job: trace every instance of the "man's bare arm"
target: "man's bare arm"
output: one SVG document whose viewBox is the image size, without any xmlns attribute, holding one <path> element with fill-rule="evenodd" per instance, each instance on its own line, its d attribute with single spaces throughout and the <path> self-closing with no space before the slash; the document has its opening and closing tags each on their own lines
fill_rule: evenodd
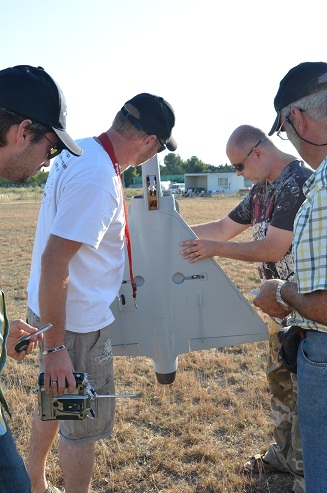
<svg viewBox="0 0 327 493">
<path fill-rule="evenodd" d="M 282 285 L 281 292 L 282 298 L 297 311 L 300 315 L 309 320 L 315 321 L 323 325 L 327 325 L 327 290 L 318 290 L 311 293 L 303 294 L 299 294 L 298 292 L 296 283 L 287 282 Z M 253 303 L 263 311 L 273 317 L 284 317 L 288 312 L 283 309 L 276 301 L 276 292 L 278 284 L 278 280 L 275 279 L 266 281 L 262 286 L 260 290 L 260 294 L 254 299 Z"/>
<path fill-rule="evenodd" d="M 254 240 L 250 242 L 241 242 L 219 241 L 204 239 L 196 239 L 184 241 L 179 245 L 188 247 L 182 250 L 181 254 L 192 263 L 205 258 L 217 256 L 239 260 L 246 261 L 258 262 L 262 261 L 267 262 L 275 262 L 279 260 L 286 254 L 290 247 L 292 242 L 292 231 L 284 230 L 269 226 L 265 239 L 261 240 Z M 243 224 L 243 230 L 245 229 Z"/>
<path fill-rule="evenodd" d="M 48 332 L 44 334 L 44 346 L 45 350 L 51 349 L 63 345 L 65 340 L 66 307 L 67 293 L 69 278 L 69 264 L 72 258 L 83 244 L 81 243 L 69 240 L 54 235 L 50 235 L 46 248 L 42 256 L 42 263 L 39 293 L 40 314 L 42 323 L 50 323 L 54 326 Z M 67 350 L 63 349 L 59 351 L 44 355 L 45 379 L 45 388 L 48 392 L 50 387 L 55 396 L 57 394 L 57 387 L 50 383 L 58 380 L 58 392 L 63 393 L 67 380 L 70 392 L 75 389 L 75 380 L 72 373 L 73 371 L 72 363 Z"/>
</svg>

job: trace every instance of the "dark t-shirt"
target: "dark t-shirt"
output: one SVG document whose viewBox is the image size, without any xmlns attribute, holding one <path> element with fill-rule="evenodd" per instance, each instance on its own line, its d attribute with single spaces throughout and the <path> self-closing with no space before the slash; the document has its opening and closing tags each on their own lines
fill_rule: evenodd
<svg viewBox="0 0 327 493">
<path fill-rule="evenodd" d="M 229 217 L 234 221 L 241 224 L 251 224 L 253 236 L 254 240 L 261 240 L 265 238 L 269 225 L 292 232 L 295 215 L 305 198 L 302 189 L 304 183 L 312 173 L 311 169 L 304 166 L 302 162 L 295 160 L 288 165 L 274 182 L 270 184 L 266 181 L 260 183 L 253 186 L 247 195 L 243 200 L 235 209 L 230 212 Z M 277 278 L 286 280 L 290 280 L 294 279 L 294 265 L 291 246 L 285 256 L 277 262 L 263 262 L 259 264 L 259 271 L 261 279 L 270 279 Z"/>
</svg>

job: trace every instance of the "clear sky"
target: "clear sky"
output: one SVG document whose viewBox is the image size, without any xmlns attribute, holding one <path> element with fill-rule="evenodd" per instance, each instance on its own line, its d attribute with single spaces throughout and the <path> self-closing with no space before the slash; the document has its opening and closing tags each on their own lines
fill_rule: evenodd
<svg viewBox="0 0 327 493">
<path fill-rule="evenodd" d="M 0 5 L 1 68 L 20 64 L 41 65 L 59 83 L 66 97 L 68 107 L 67 128 L 74 139 L 98 134 L 108 129 L 115 114 L 128 99 L 141 92 L 148 92 L 162 96 L 173 105 L 176 116 L 176 124 L 173 133 L 178 143 L 177 153 L 185 160 L 195 155 L 207 164 L 219 165 L 227 162 L 225 147 L 227 139 L 236 127 L 245 123 L 257 126 L 268 132 L 275 118 L 273 100 L 281 80 L 291 67 L 305 61 L 327 61 L 326 34 L 326 6 L 322 0 L 276 0 L 272 3 L 260 0 L 123 0 L 3 0 Z M 292 146 L 274 136 L 273 141 L 283 150 L 297 154 Z"/>
</svg>

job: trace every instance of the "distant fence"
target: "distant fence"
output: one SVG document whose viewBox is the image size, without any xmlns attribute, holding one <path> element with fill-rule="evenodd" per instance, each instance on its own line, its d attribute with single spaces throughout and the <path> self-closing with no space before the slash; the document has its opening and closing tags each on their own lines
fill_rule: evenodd
<svg viewBox="0 0 327 493">
<path fill-rule="evenodd" d="M 37 203 L 41 202 L 42 198 L 42 194 L 38 193 L 23 193 L 19 194 L 15 193 L 3 193 L 5 194 L 0 194 L 0 204 L 10 203 L 26 203 L 26 202 L 30 203 L 32 202 Z"/>
</svg>

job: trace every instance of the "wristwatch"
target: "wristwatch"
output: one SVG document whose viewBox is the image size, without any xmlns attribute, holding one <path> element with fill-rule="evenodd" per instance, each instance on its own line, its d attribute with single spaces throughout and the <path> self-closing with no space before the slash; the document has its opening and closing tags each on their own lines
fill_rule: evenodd
<svg viewBox="0 0 327 493">
<path fill-rule="evenodd" d="M 276 294 L 276 301 L 286 310 L 290 310 L 294 308 L 290 305 L 282 298 L 281 293 L 281 289 L 284 284 L 289 281 L 278 281 L 278 284 Z"/>
</svg>

